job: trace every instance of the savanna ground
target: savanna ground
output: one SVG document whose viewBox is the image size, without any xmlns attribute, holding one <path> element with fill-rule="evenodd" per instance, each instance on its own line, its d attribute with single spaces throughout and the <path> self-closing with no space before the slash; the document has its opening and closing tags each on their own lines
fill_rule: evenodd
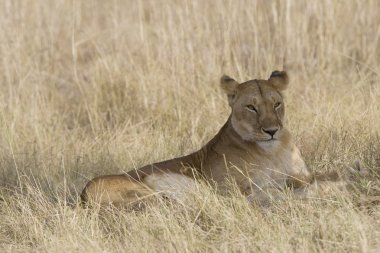
<svg viewBox="0 0 380 253">
<path fill-rule="evenodd" d="M 2 0 L 0 8 L 0 251 L 5 252 L 187 252 L 219 251 L 224 252 L 375 252 L 380 250 L 380 208 L 376 205 L 363 205 L 362 197 L 380 194 L 380 2 L 375 0 L 361 1 L 190 1 L 170 0 L 132 1 Z M 230 114 L 225 95 L 220 91 L 218 80 L 224 72 L 241 81 L 256 78 L 267 78 L 273 70 L 286 68 L 292 80 L 286 95 L 287 123 L 311 170 L 315 172 L 343 171 L 356 159 L 368 168 L 369 175 L 352 177 L 356 190 L 347 195 L 338 194 L 328 199 L 296 200 L 290 196 L 287 202 L 264 209 L 250 206 L 236 191 L 229 197 L 218 196 L 211 188 L 196 194 L 192 205 L 180 205 L 166 202 L 138 212 L 76 208 L 78 197 L 87 180 L 97 175 L 120 173 L 145 164 L 189 153 L 199 148 L 217 132 Z"/>
</svg>

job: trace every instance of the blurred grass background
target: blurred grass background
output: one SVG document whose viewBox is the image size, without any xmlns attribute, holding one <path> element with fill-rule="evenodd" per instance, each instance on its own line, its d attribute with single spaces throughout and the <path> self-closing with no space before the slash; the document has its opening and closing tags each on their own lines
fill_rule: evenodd
<svg viewBox="0 0 380 253">
<path fill-rule="evenodd" d="M 104 216 L 95 211 L 73 210 L 65 204 L 75 202 L 86 181 L 97 175 L 121 173 L 148 163 L 189 153 L 199 148 L 217 132 L 230 114 L 224 94 L 219 89 L 219 79 L 222 74 L 228 74 L 241 81 L 257 78 L 267 78 L 274 69 L 286 69 L 292 79 L 286 95 L 287 123 L 309 167 L 316 172 L 343 169 L 355 160 L 360 160 L 370 170 L 370 177 L 356 180 L 363 194 L 370 195 L 380 191 L 380 126 L 380 2 L 375 0 L 359 1 L 263 1 L 207 1 L 151 0 L 129 1 L 4 0 L 0 6 L 0 137 L 0 183 L 2 199 L 0 203 L 0 249 L 11 252 L 20 251 L 136 251 L 223 251 L 251 252 L 264 251 L 282 252 L 329 251 L 374 252 L 380 248 L 376 238 L 380 237 L 379 206 L 365 211 L 356 208 L 356 202 L 349 199 L 303 203 L 290 199 L 287 206 L 264 211 L 248 207 L 242 198 L 225 199 L 213 193 L 200 194 L 192 207 L 161 206 L 142 213 L 126 213 L 113 209 Z"/>
</svg>

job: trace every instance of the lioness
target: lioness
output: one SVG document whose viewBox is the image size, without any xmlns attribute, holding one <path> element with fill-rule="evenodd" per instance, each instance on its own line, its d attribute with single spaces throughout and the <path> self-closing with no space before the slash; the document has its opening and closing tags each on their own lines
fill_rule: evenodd
<svg viewBox="0 0 380 253">
<path fill-rule="evenodd" d="M 184 193 L 184 189 L 191 190 L 195 182 L 194 178 L 199 176 L 207 181 L 216 185 L 217 189 L 222 191 L 227 190 L 229 184 L 227 179 L 234 179 L 240 189 L 250 200 L 265 201 L 268 190 L 283 188 L 290 185 L 295 189 L 300 189 L 312 182 L 313 177 L 304 162 L 298 149 L 291 140 L 291 136 L 284 126 L 285 106 L 282 93 L 288 86 L 288 74 L 283 71 L 274 71 L 268 80 L 262 80 L 256 79 L 241 83 L 227 76 L 221 77 L 221 87 L 227 95 L 231 113 L 227 121 L 214 138 L 198 151 L 189 155 L 145 166 L 122 175 L 108 175 L 95 178 L 88 183 L 80 196 L 84 202 L 91 200 L 101 204 L 108 204 L 123 205 L 134 202 L 155 192 L 160 192 L 170 197 L 181 198 Z"/>
</svg>

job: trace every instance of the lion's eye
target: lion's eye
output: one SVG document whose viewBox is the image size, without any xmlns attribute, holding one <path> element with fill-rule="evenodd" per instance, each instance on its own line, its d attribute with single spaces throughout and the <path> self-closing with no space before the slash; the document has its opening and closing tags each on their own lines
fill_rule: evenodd
<svg viewBox="0 0 380 253">
<path fill-rule="evenodd" d="M 247 105 L 246 108 L 251 111 L 257 112 L 257 109 L 252 105 Z"/>
<path fill-rule="evenodd" d="M 276 102 L 274 105 L 275 110 L 276 109 L 280 107 L 281 105 L 281 103 L 280 102 Z"/>
</svg>

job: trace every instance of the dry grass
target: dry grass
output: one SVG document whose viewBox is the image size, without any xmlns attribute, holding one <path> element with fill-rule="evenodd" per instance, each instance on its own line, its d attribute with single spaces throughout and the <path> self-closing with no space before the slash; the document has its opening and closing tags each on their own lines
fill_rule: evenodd
<svg viewBox="0 0 380 253">
<path fill-rule="evenodd" d="M 360 193 L 372 195 L 380 191 L 380 27 L 380 2 L 375 0 L 361 1 L 201 1 L 157 0 L 131 1 L 3 0 L 0 9 L 0 87 L 0 251 L 76 252 L 184 252 L 188 251 L 257 252 L 374 252 L 380 250 L 380 209 L 377 205 L 358 209 L 358 192 L 350 196 L 338 196 L 332 199 L 301 202 L 291 199 L 287 203 L 263 210 L 249 206 L 238 193 L 228 198 L 216 195 L 209 189 L 202 194 L 197 194 L 191 207 L 164 203 L 141 212 L 107 211 L 73 209 L 78 194 L 88 179 L 98 175 L 122 172 L 148 163 L 189 153 L 200 147 L 217 132 L 230 113 L 226 100 L 217 85 L 222 72 L 243 80 L 268 77 L 272 70 L 287 68 L 292 80 L 287 94 L 287 122 L 310 168 L 314 171 L 342 170 L 346 164 L 359 159 L 370 169 L 370 177 L 355 180 Z"/>
</svg>

